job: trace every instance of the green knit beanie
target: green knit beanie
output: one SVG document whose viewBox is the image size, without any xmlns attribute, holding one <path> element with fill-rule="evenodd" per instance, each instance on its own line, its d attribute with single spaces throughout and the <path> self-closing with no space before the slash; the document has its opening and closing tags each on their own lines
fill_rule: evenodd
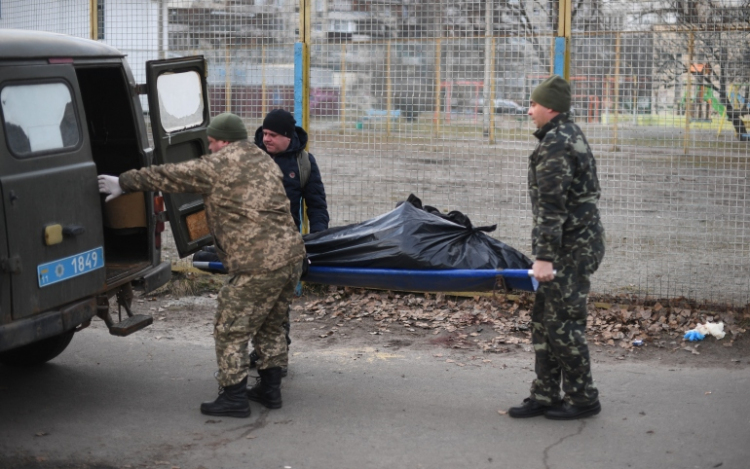
<svg viewBox="0 0 750 469">
<path fill-rule="evenodd" d="M 531 95 L 531 100 L 540 105 L 558 112 L 569 112 L 571 103 L 571 92 L 570 85 L 561 77 L 557 75 L 552 75 L 537 86 L 533 91 Z"/>
<path fill-rule="evenodd" d="M 211 120 L 207 130 L 207 135 L 217 140 L 219 140 L 231 142 L 248 138 L 247 128 L 240 117 L 231 113 L 223 113 L 216 116 Z"/>
</svg>

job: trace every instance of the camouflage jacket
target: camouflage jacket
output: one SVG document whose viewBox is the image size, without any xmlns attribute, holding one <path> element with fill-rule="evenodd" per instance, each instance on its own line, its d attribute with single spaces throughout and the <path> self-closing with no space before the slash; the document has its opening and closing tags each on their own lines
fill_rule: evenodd
<svg viewBox="0 0 750 469">
<path fill-rule="evenodd" d="M 159 165 L 123 173 L 119 180 L 124 191 L 158 190 L 169 193 L 197 193 L 203 196 L 208 224 L 220 258 L 229 272 L 250 274 L 267 272 L 280 268 L 293 261 L 301 261 L 305 252 L 303 240 L 292 219 L 280 169 L 272 159 L 248 140 L 240 140 L 229 145 L 218 152 L 182 163 Z"/>
<path fill-rule="evenodd" d="M 533 253 L 537 259 L 553 261 L 562 253 L 573 251 L 590 243 L 593 237 L 602 238 L 604 231 L 597 206 L 601 191 L 596 170 L 596 163 L 589 145 L 581 130 L 567 113 L 558 115 L 533 134 L 541 141 L 529 158 L 528 177 L 528 187 L 532 208 L 533 221 L 532 240 Z"/>
</svg>

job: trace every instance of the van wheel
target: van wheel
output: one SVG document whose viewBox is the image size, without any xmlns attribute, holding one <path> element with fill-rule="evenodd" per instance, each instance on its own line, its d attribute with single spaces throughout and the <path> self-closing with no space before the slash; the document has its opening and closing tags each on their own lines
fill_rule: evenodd
<svg viewBox="0 0 750 469">
<path fill-rule="evenodd" d="M 39 366 L 56 357 L 65 350 L 71 341 L 75 332 L 71 330 L 55 336 L 11 350 L 0 353 L 0 363 L 9 366 L 22 367 Z"/>
</svg>

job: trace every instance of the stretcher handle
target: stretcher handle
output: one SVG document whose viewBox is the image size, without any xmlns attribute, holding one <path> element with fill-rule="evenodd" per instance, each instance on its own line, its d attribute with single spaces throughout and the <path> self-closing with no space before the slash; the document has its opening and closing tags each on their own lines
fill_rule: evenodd
<svg viewBox="0 0 750 469">
<path fill-rule="evenodd" d="M 497 272 L 503 277 L 510 278 L 522 278 L 533 277 L 533 269 L 504 269 Z M 553 269 L 553 274 L 556 275 L 557 271 Z"/>
</svg>

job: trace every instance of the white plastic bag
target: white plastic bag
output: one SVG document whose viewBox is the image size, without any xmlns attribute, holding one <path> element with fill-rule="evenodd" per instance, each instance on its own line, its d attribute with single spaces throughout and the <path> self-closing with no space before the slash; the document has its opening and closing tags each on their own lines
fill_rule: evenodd
<svg viewBox="0 0 750 469">
<path fill-rule="evenodd" d="M 709 323 L 699 325 L 694 329 L 704 335 L 710 334 L 717 339 L 721 339 L 725 337 L 724 326 L 723 322 L 718 323 L 714 323 L 708 322 Z"/>
</svg>

